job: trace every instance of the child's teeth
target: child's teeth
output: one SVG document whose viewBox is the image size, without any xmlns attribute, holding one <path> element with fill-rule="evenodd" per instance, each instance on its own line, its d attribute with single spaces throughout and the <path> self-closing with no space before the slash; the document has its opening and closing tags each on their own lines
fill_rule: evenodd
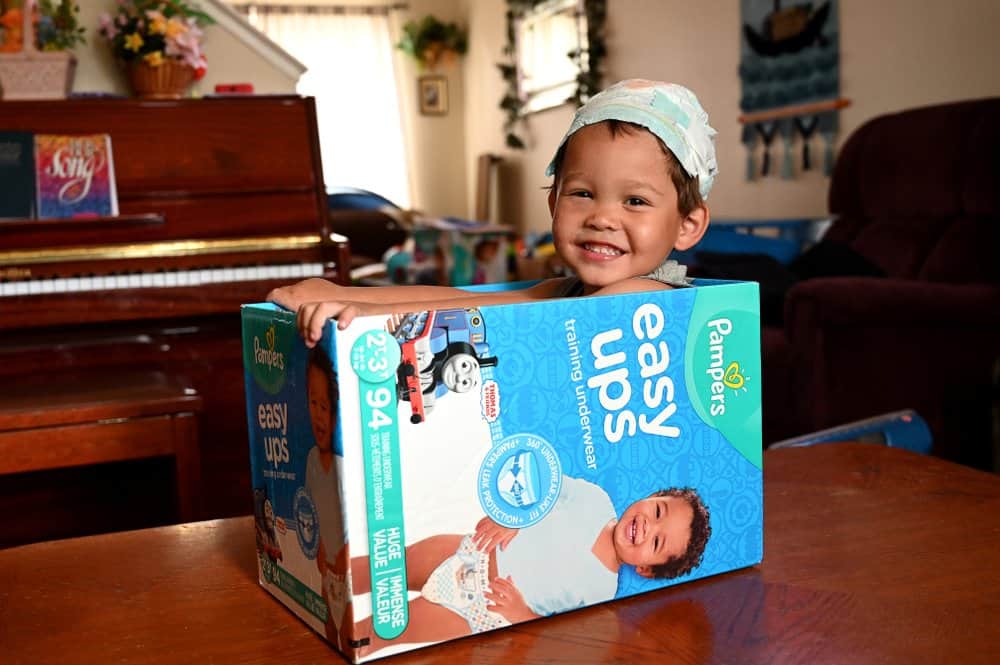
<svg viewBox="0 0 1000 665">
<path fill-rule="evenodd" d="M 590 251 L 597 253 L 608 255 L 617 255 L 621 253 L 620 251 L 614 248 L 604 245 L 591 245 L 589 244 L 584 246 Z"/>
</svg>

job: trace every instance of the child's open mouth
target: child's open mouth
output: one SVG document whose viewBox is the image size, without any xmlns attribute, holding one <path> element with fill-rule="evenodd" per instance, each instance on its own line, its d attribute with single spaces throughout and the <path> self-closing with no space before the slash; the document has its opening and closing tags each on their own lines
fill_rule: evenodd
<svg viewBox="0 0 1000 665">
<path fill-rule="evenodd" d="M 622 255 L 626 252 L 609 244 L 588 242 L 580 245 L 582 249 L 589 253 L 599 255 L 603 257 L 613 258 Z"/>
<path fill-rule="evenodd" d="M 636 540 L 639 533 L 638 517 L 634 517 L 630 524 L 628 525 L 626 534 L 628 539 L 631 544 L 636 544 Z"/>
</svg>

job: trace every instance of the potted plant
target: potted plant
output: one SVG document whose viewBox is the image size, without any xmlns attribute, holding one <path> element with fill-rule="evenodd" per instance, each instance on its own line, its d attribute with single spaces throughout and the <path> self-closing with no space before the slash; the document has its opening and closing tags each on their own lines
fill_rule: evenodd
<svg viewBox="0 0 1000 665">
<path fill-rule="evenodd" d="M 37 4 L 31 0 L 0 0 L 0 98 L 11 100 L 18 99 L 54 99 L 65 98 L 71 90 L 76 61 L 69 49 L 85 42 L 84 31 L 78 20 L 79 7 L 74 0 L 38 0 Z"/>
<path fill-rule="evenodd" d="M 467 48 L 467 32 L 455 23 L 444 23 L 432 15 L 427 15 L 419 22 L 411 20 L 403 26 L 402 37 L 397 47 L 414 58 L 421 66 L 433 70 L 442 59 L 453 58 L 466 52 Z"/>
<path fill-rule="evenodd" d="M 135 94 L 141 98 L 160 99 L 179 99 L 194 81 L 204 77 L 208 62 L 201 48 L 203 34 L 201 27 L 213 23 L 213 19 L 195 6 L 183 0 L 121 0 L 115 17 L 105 13 L 100 18 L 99 33 L 109 42 L 114 56 L 128 72 L 130 83 Z"/>
</svg>

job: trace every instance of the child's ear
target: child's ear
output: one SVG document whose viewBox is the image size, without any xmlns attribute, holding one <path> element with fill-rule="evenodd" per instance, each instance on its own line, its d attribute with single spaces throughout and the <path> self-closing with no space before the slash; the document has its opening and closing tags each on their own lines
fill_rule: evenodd
<svg viewBox="0 0 1000 665">
<path fill-rule="evenodd" d="M 554 211 L 556 200 L 556 186 L 557 185 L 553 184 L 548 193 L 548 204 L 550 212 L 550 217 L 554 215 Z"/>
<path fill-rule="evenodd" d="M 710 219 L 710 214 L 708 206 L 704 204 L 695 208 L 683 218 L 681 222 L 677 239 L 674 245 L 676 249 L 683 251 L 689 249 L 698 243 L 707 230 Z"/>
<path fill-rule="evenodd" d="M 651 579 L 655 576 L 651 567 L 646 565 L 640 565 L 635 567 L 636 573 L 643 577 L 647 579 Z"/>
</svg>

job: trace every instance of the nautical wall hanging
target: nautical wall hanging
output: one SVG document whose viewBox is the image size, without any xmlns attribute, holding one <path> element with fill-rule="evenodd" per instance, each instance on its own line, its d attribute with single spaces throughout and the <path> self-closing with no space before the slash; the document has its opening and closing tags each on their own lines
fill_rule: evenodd
<svg viewBox="0 0 1000 665">
<path fill-rule="evenodd" d="M 793 147 L 797 135 L 801 143 L 801 170 L 807 170 L 814 166 L 809 144 L 817 134 L 824 144 L 823 170 L 829 176 L 833 163 L 833 146 L 838 126 L 839 110 L 850 103 L 840 96 L 838 0 L 833 0 L 782 7 L 782 0 L 741 0 L 741 56 L 739 72 L 742 86 L 741 105 L 742 140 L 747 150 L 747 179 L 752 181 L 758 174 L 766 176 L 774 171 L 772 150 L 777 148 L 775 139 L 780 139 L 782 147 L 780 172 L 783 178 L 792 178 L 795 173 Z M 759 151 L 762 157 L 758 166 L 754 154 Z"/>
</svg>

